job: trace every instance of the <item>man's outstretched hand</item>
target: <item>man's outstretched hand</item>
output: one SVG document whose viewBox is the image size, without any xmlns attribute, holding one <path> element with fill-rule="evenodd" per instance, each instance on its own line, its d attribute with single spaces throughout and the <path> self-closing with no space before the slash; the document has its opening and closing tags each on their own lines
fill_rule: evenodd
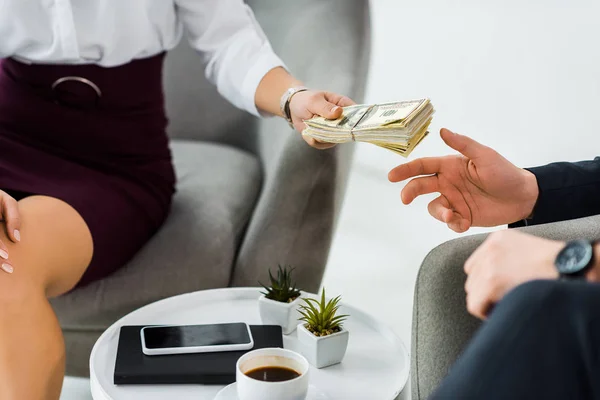
<svg viewBox="0 0 600 400">
<path fill-rule="evenodd" d="M 389 181 L 398 182 L 413 178 L 402 190 L 401 197 L 404 204 L 409 204 L 418 196 L 430 193 L 440 193 L 439 197 L 429 203 L 428 210 L 433 217 L 447 224 L 449 228 L 459 233 L 467 231 L 472 226 L 487 227 L 511 223 L 528 217 L 532 212 L 538 197 L 538 188 L 535 176 L 530 172 L 515 166 L 494 150 L 481 144 L 466 136 L 456 134 L 447 129 L 442 129 L 440 133 L 442 138 L 447 145 L 461 154 L 452 156 L 421 158 L 399 166 L 389 172 Z"/>
</svg>

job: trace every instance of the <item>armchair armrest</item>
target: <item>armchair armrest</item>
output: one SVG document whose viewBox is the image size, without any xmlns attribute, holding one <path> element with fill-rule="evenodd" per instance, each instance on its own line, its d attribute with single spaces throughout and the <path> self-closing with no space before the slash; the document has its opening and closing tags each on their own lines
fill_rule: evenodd
<svg viewBox="0 0 600 400">
<path fill-rule="evenodd" d="M 435 390 L 478 327 L 479 321 L 467 313 L 464 286 L 466 276 L 463 271 L 463 266 L 466 260 L 485 238 L 487 235 L 476 235 L 456 239 L 442 244 L 431 251 L 423 261 L 417 279 L 414 298 L 411 361 L 412 391 L 413 399 L 426 399 Z M 542 225 L 519 228 L 523 232 L 550 239 L 567 241 L 580 238 L 595 240 L 600 238 L 600 215 L 585 218 Z"/>
</svg>

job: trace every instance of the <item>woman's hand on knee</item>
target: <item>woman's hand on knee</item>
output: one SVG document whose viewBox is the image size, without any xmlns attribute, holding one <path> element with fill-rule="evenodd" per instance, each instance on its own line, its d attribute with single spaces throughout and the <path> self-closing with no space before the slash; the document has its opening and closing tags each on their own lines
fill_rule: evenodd
<svg viewBox="0 0 600 400">
<path fill-rule="evenodd" d="M 0 190 L 0 217 L 6 231 L 7 236 L 12 242 L 17 243 L 20 241 L 20 219 L 17 201 L 6 193 Z M 1 267 L 5 272 L 12 273 L 13 268 L 9 260 L 9 253 L 6 244 L 0 240 L 0 259 Z"/>
</svg>

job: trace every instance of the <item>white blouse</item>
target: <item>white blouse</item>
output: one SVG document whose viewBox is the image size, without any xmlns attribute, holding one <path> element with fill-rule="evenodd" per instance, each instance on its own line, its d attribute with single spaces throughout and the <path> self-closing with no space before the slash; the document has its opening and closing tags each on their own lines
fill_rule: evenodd
<svg viewBox="0 0 600 400">
<path fill-rule="evenodd" d="M 181 39 L 185 26 L 191 46 L 198 51 L 205 66 L 206 77 L 217 86 L 219 93 L 236 106 L 258 115 L 254 100 L 256 90 L 260 81 L 268 71 L 283 64 L 273 51 L 264 33 L 256 21 L 250 8 L 241 0 L 0 0 L 0 58 L 12 57 L 20 61 L 29 63 L 96 64 L 107 67 L 118 66 L 136 59 L 149 57 L 175 47 Z"/>
</svg>

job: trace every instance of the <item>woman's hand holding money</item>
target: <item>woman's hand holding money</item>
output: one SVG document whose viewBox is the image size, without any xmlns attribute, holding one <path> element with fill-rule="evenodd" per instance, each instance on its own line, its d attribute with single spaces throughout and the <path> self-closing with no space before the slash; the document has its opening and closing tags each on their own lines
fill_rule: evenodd
<svg viewBox="0 0 600 400">
<path fill-rule="evenodd" d="M 338 119 L 342 114 L 342 107 L 350 106 L 356 103 L 347 97 L 334 93 L 322 91 L 316 91 L 308 90 L 296 94 L 290 101 L 290 110 L 294 128 L 301 133 L 305 127 L 304 121 L 312 118 L 315 116 L 320 116 L 329 119 Z M 323 143 L 309 137 L 303 136 L 304 140 L 311 146 L 318 149 L 327 149 L 335 146 L 335 144 L 327 143 Z"/>
</svg>

